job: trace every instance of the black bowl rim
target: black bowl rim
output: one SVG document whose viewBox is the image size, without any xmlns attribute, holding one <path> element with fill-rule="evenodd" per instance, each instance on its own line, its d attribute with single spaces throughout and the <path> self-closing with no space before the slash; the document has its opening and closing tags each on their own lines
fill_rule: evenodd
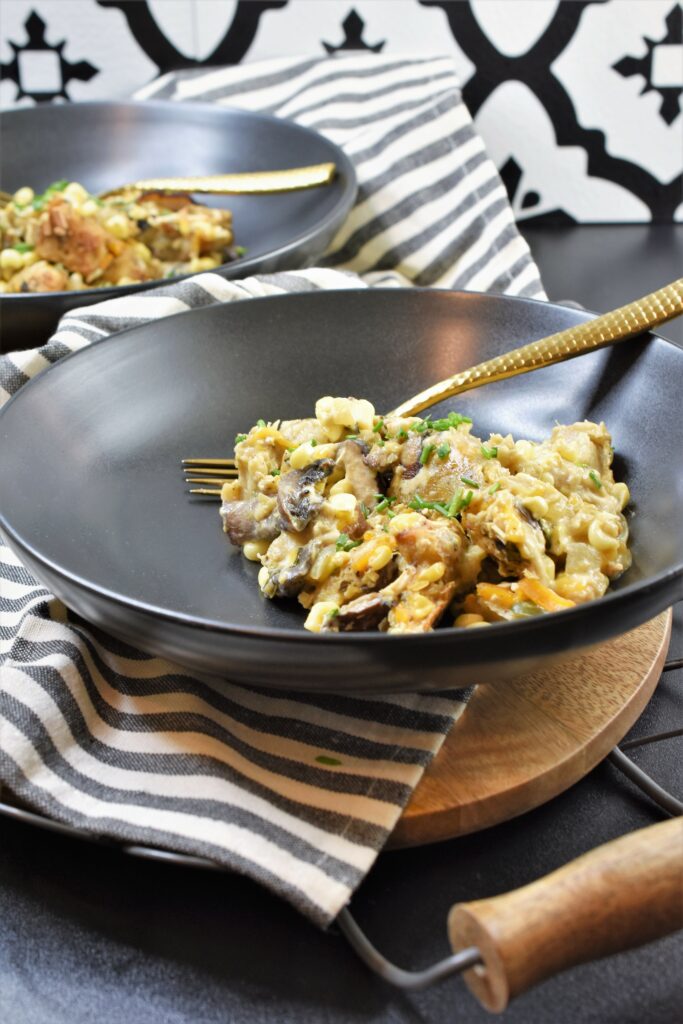
<svg viewBox="0 0 683 1024">
<path fill-rule="evenodd" d="M 0 527 L 6 538 L 11 538 L 14 546 L 56 575 L 85 592 L 143 615 L 202 631 L 237 637 L 248 637 L 292 643 L 345 644 L 360 646 L 386 643 L 422 646 L 458 639 L 458 643 L 465 648 L 475 646 L 479 631 L 468 631 L 451 627 L 441 627 L 428 633 L 388 635 L 380 633 L 311 633 L 303 629 L 303 625 L 291 628 L 232 625 L 220 620 L 205 619 L 185 613 L 164 609 L 107 589 L 68 571 L 43 555 L 20 537 L 16 530 L 8 524 L 0 508 Z M 598 599 L 602 607 L 612 607 L 617 603 L 626 603 L 634 595 L 644 596 L 661 590 L 683 575 L 683 559 L 675 565 L 645 580 L 629 584 Z M 571 309 L 558 303 L 522 297 L 462 290 L 412 288 L 407 294 L 434 294 L 483 298 L 497 302 L 510 302 L 562 309 L 589 319 L 599 315 L 591 311 Z M 36 385 L 44 376 L 98 346 L 115 343 L 121 336 L 145 329 L 149 324 L 138 324 L 104 338 L 99 339 L 52 364 L 17 391 L 0 410 L 0 422 L 7 408 L 14 404 L 27 389 Z M 529 636 L 547 628 L 550 622 L 558 622 L 554 615 L 544 615 L 521 621 L 492 623 L 493 633 L 486 633 L 502 641 L 511 636 Z M 368 289 L 332 289 L 311 293 L 288 293 L 272 296 L 259 297 L 252 301 L 267 303 L 322 301 L 329 292 L 342 295 L 351 293 L 397 295 L 395 288 Z M 561 612 L 568 627 L 578 626 L 595 611 L 595 600 Z M 646 333 L 669 345 L 683 356 L 683 348 L 656 332 L 650 331 Z M 174 314 L 175 318 L 190 317 L 199 312 L 206 312 L 207 306 Z M 168 317 L 164 317 L 152 322 L 161 325 Z M 207 308 L 218 309 L 234 307 L 217 306 Z"/>
<path fill-rule="evenodd" d="M 338 175 L 345 183 L 338 202 L 316 226 L 298 235 L 285 244 L 255 257 L 232 260 L 202 273 L 216 273 L 223 276 L 229 268 L 239 267 L 239 276 L 250 273 L 266 260 L 282 257 L 323 233 L 339 219 L 343 219 L 353 206 L 357 194 L 358 184 L 354 164 L 342 149 L 321 133 L 288 119 L 232 107 L 199 102 L 141 101 L 89 101 L 68 105 L 91 108 L 152 108 L 167 110 L 190 106 L 201 111 L 260 120 L 267 124 L 284 123 L 302 134 L 324 140 L 336 153 L 335 159 Z M 60 300 L 71 298 L 97 296 L 97 301 L 103 301 L 177 283 L 199 275 L 197 271 L 168 278 L 162 278 L 131 285 L 116 285 L 100 288 L 86 288 L 78 291 L 70 290 L 28 293 L 0 293 L 0 302 L 36 301 L 41 299 Z M 23 116 L 37 108 L 32 107 L 0 111 L 1 119 Z"/>
</svg>

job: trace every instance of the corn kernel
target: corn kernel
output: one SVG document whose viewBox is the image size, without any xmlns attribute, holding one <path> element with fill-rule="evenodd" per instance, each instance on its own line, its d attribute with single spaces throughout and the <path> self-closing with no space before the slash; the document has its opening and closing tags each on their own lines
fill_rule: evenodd
<svg viewBox="0 0 683 1024">
<path fill-rule="evenodd" d="M 310 631 L 317 632 L 321 631 L 326 619 L 330 616 L 330 614 L 339 610 L 339 606 L 335 603 L 330 601 L 322 601 L 313 605 L 304 623 L 304 628 Z"/>
<path fill-rule="evenodd" d="M 127 217 L 121 213 L 117 213 L 108 218 L 104 225 L 106 229 L 117 238 L 124 240 L 128 238 L 132 230 L 132 226 L 129 222 Z"/>
<path fill-rule="evenodd" d="M 270 573 L 267 567 L 263 566 L 259 571 L 258 576 L 258 583 L 261 590 L 264 590 L 268 582 L 270 577 Z"/>
<path fill-rule="evenodd" d="M 328 505 L 336 514 L 349 517 L 355 513 L 357 502 L 355 495 L 349 493 L 333 494 L 328 500 Z"/>
<path fill-rule="evenodd" d="M 13 202 L 18 205 L 25 206 L 31 203 L 35 196 L 33 189 L 29 187 L 22 187 L 15 192 L 13 196 Z"/>
<path fill-rule="evenodd" d="M 456 617 L 454 622 L 454 626 L 464 628 L 471 626 L 477 623 L 483 623 L 484 620 L 482 615 L 471 613 L 463 613 Z"/>
<path fill-rule="evenodd" d="M 326 430 L 328 435 L 332 441 L 337 441 L 342 437 L 345 427 L 351 428 L 356 426 L 360 429 L 371 429 L 374 423 L 375 411 L 371 403 L 366 400 L 326 396 L 316 402 L 315 410 L 316 418 Z"/>
<path fill-rule="evenodd" d="M 444 576 L 446 567 L 443 562 L 439 561 L 422 570 L 419 574 L 419 578 L 429 583 L 438 581 Z"/>
<path fill-rule="evenodd" d="M 67 185 L 62 194 L 68 201 L 74 205 L 79 206 L 89 199 L 89 194 L 83 186 L 76 182 L 72 182 Z"/>
<path fill-rule="evenodd" d="M 353 493 L 353 487 L 347 479 L 343 479 L 332 485 L 329 492 L 330 495 L 343 494 L 349 494 Z"/>
<path fill-rule="evenodd" d="M 10 248 L 5 248 L 0 253 L 0 268 L 4 269 L 15 270 L 21 269 L 23 266 L 23 261 L 22 254 L 17 250 Z"/>
<path fill-rule="evenodd" d="M 369 568 L 373 570 L 380 570 L 389 563 L 393 556 L 393 550 L 388 544 L 379 544 L 369 558 L 368 563 Z"/>
<path fill-rule="evenodd" d="M 304 442 L 291 452 L 289 461 L 291 469 L 301 469 L 320 459 L 331 457 L 335 451 L 334 445 L 313 445 L 309 442 Z"/>
<path fill-rule="evenodd" d="M 414 618 L 421 620 L 427 617 L 434 610 L 434 605 L 432 601 L 420 594 L 416 594 L 411 597 L 411 611 Z"/>
<path fill-rule="evenodd" d="M 84 216 L 88 217 L 95 216 L 97 213 L 98 208 L 96 202 L 92 199 L 87 199 L 80 208 L 80 213 Z"/>
<path fill-rule="evenodd" d="M 269 546 L 269 541 L 265 540 L 257 540 L 245 543 L 243 547 L 243 554 L 248 560 L 255 561 L 260 561 L 261 556 L 265 554 Z"/>
<path fill-rule="evenodd" d="M 334 554 L 329 551 L 320 553 L 314 562 L 309 573 L 310 578 L 318 582 L 322 582 L 329 577 L 333 570 L 334 566 Z"/>
<path fill-rule="evenodd" d="M 395 535 L 405 530 L 413 528 L 417 528 L 423 525 L 423 518 L 417 513 L 399 513 L 389 522 L 389 533 Z"/>
</svg>

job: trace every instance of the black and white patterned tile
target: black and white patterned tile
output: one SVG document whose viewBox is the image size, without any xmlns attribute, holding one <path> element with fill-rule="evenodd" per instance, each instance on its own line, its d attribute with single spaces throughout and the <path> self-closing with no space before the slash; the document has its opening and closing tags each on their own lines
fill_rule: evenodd
<svg viewBox="0 0 683 1024">
<path fill-rule="evenodd" d="M 466 101 L 491 154 L 502 173 L 519 220 L 539 218 L 594 222 L 683 220 L 683 14 L 678 0 L 0 0 L 0 106 L 126 97 L 161 73 L 188 67 L 224 65 L 288 55 L 340 55 L 359 50 L 395 55 L 446 54 L 453 58 Z"/>
</svg>

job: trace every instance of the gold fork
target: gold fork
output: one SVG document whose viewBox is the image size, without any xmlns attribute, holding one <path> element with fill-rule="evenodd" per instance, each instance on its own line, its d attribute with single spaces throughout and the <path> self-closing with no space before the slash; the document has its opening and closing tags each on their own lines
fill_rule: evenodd
<svg viewBox="0 0 683 1024">
<path fill-rule="evenodd" d="M 683 314 L 683 277 L 675 281 L 639 299 L 592 319 L 478 364 L 435 384 L 404 402 L 393 410 L 393 415 L 410 416 L 446 399 L 491 382 L 502 380 L 566 360 L 623 341 Z M 185 483 L 220 484 L 238 476 L 234 459 L 193 459 L 182 459 L 184 473 L 203 473 L 201 477 L 187 477 Z M 190 493 L 220 497 L 221 489 L 193 488 Z"/>
<path fill-rule="evenodd" d="M 332 161 L 320 164 L 281 170 L 246 172 L 208 176 L 166 177 L 143 179 L 100 193 L 98 198 L 102 199 L 128 192 L 175 192 L 193 194 L 219 194 L 226 195 L 279 193 L 311 188 L 328 184 L 335 178 L 336 166 Z M 12 200 L 13 196 L 0 189 L 0 207 Z"/>
</svg>

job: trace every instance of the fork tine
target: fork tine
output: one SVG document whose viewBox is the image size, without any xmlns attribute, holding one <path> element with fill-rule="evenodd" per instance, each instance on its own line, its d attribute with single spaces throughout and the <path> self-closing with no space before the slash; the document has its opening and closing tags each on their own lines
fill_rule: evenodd
<svg viewBox="0 0 683 1024">
<path fill-rule="evenodd" d="M 227 479 L 217 479 L 213 477 L 185 477 L 185 483 L 198 483 L 218 485 L 229 482 Z"/>
<path fill-rule="evenodd" d="M 221 497 L 221 491 L 219 490 L 203 488 L 196 488 L 188 490 L 190 494 L 195 494 L 207 496 L 212 496 Z"/>
<path fill-rule="evenodd" d="M 188 458 L 180 460 L 183 465 L 198 464 L 205 465 L 222 466 L 232 468 L 236 467 L 236 463 L 234 459 L 202 458 Z"/>
<path fill-rule="evenodd" d="M 237 477 L 237 470 L 229 467 L 222 469 L 212 468 L 199 465 L 195 466 L 187 466 L 183 467 L 183 472 L 188 473 L 204 473 L 211 476 L 217 476 L 225 479 Z"/>
</svg>

